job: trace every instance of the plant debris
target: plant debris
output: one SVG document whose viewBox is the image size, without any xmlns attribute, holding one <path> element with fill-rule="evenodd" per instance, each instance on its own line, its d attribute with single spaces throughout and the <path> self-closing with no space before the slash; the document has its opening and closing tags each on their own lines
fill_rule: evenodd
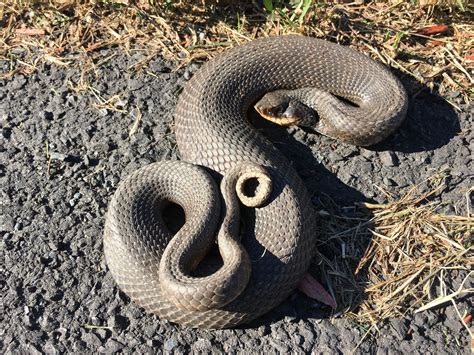
<svg viewBox="0 0 474 355">
<path fill-rule="evenodd" d="M 461 95 L 464 103 L 468 103 L 474 95 L 472 73 L 473 68 L 474 26 L 471 21 L 473 8 L 465 1 L 425 1 L 417 5 L 410 2 L 361 2 L 267 1 L 260 5 L 256 2 L 243 1 L 235 5 L 228 1 L 136 1 L 126 0 L 105 2 L 61 0 L 49 2 L 15 2 L 0 9 L 2 21 L 0 58 L 11 61 L 11 71 L 0 75 L 5 79 L 17 73 L 29 74 L 42 62 L 64 63 L 70 60 L 89 64 L 85 70 L 93 75 L 94 57 L 100 49 L 118 46 L 127 52 L 145 50 L 150 53 L 150 58 L 158 52 L 164 56 L 175 61 L 179 67 L 195 60 L 207 59 L 227 48 L 261 37 L 293 33 L 298 33 L 321 38 L 346 45 L 350 45 L 413 78 L 421 84 L 438 93 L 459 110 L 459 103 L 451 97 Z M 135 69 L 143 67 L 146 63 L 140 63 Z"/>
<path fill-rule="evenodd" d="M 419 312 L 451 302 L 455 305 L 456 299 L 474 293 L 474 289 L 466 286 L 465 281 L 473 275 L 474 257 L 473 241 L 474 231 L 474 218 L 469 214 L 465 216 L 440 214 L 437 211 L 441 206 L 432 199 L 444 186 L 444 172 L 439 172 L 423 183 L 432 186 L 430 192 L 420 193 L 421 184 L 415 186 L 400 199 L 383 205 L 364 203 L 360 205 L 363 209 L 358 217 L 346 217 L 331 213 L 323 213 L 323 216 L 337 216 L 324 221 L 323 233 L 328 239 L 321 244 L 321 250 L 330 246 L 334 259 L 330 260 L 322 252 L 320 266 L 329 287 L 341 307 L 336 315 L 346 313 L 364 324 L 370 324 L 375 327 L 383 320 L 393 317 L 404 317 L 409 313 Z M 465 275 L 464 280 L 458 288 L 450 291 L 449 275 Z M 365 250 L 361 257 L 357 257 L 356 251 Z M 371 239 L 367 247 L 364 243 L 367 239 Z M 364 216 L 370 210 L 372 217 Z M 472 189 L 465 194 L 470 195 L 474 190 Z M 461 323 L 463 318 L 460 314 Z"/>
</svg>

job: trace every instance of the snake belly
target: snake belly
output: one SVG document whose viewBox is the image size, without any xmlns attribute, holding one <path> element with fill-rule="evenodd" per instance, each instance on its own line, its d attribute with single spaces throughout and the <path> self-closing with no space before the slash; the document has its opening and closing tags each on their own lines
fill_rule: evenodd
<svg viewBox="0 0 474 355">
<path fill-rule="evenodd" d="M 251 126 L 246 117 L 248 108 L 267 92 L 312 87 L 332 94 L 355 99 L 360 103 L 352 118 L 346 121 L 346 112 L 334 107 L 323 97 L 316 106 L 322 109 L 320 121 L 335 119 L 337 128 L 328 135 L 345 140 L 351 131 L 367 134 L 369 143 L 383 139 L 399 126 L 405 115 L 407 103 L 406 95 L 400 83 L 386 68 L 367 57 L 350 49 L 324 41 L 301 36 L 282 36 L 254 41 L 230 50 L 203 65 L 185 86 L 180 96 L 175 113 L 175 132 L 179 151 L 184 162 L 156 163 L 141 169 L 121 183 L 109 206 L 105 224 L 104 245 L 106 260 L 112 274 L 121 289 L 146 310 L 164 319 L 190 327 L 211 328 L 227 328 L 251 321 L 281 303 L 294 290 L 309 266 L 317 236 L 314 213 L 309 194 L 290 163 L 267 139 Z M 220 202 L 217 187 L 202 169 L 194 169 L 189 163 L 204 167 L 219 179 L 243 162 L 252 162 L 264 168 L 272 180 L 272 194 L 263 206 L 255 208 L 242 207 L 241 216 L 240 240 L 251 262 L 250 276 L 242 292 L 230 302 L 215 309 L 180 307 L 181 301 L 187 301 L 183 290 L 183 299 L 168 299 L 160 282 L 160 260 L 174 237 L 164 224 L 160 214 L 164 200 L 182 205 L 187 219 L 179 232 L 184 239 L 187 231 L 197 231 L 191 242 L 173 243 L 173 249 L 184 254 L 207 248 L 200 246 L 199 232 L 215 234 L 218 227 L 206 227 L 219 222 Z M 191 291 L 191 304 L 199 304 L 206 296 Z M 206 263 L 215 273 L 222 267 L 217 260 Z M 212 272 L 205 275 L 210 293 L 214 286 Z M 201 276 L 188 276 L 191 283 Z"/>
</svg>

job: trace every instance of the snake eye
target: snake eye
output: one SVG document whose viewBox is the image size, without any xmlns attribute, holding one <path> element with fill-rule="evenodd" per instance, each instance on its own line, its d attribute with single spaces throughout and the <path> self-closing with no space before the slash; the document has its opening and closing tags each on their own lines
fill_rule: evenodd
<svg viewBox="0 0 474 355">
<path fill-rule="evenodd" d="M 283 100 L 285 101 L 282 101 L 276 106 L 271 109 L 271 114 L 276 117 L 286 116 L 285 115 L 285 113 L 289 107 L 290 104 L 288 100 Z"/>
<path fill-rule="evenodd" d="M 293 118 L 297 116 L 298 114 L 297 110 L 293 104 L 292 106 L 289 102 L 285 110 L 281 115 L 282 117 L 289 118 Z"/>
</svg>

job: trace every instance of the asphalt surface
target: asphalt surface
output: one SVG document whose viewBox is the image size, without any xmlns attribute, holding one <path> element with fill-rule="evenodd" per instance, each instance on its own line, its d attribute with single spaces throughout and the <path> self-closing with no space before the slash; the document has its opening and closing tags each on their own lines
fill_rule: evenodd
<svg viewBox="0 0 474 355">
<path fill-rule="evenodd" d="M 449 306 L 400 319 L 387 320 L 374 335 L 365 336 L 367 329 L 347 319 L 330 320 L 326 308 L 296 292 L 286 302 L 255 322 L 237 329 L 215 331 L 186 329 L 145 313 L 118 290 L 105 264 L 102 245 L 103 222 L 107 204 L 121 179 L 141 166 L 160 160 L 178 159 L 172 126 L 172 115 L 180 89 L 198 67 L 194 64 L 176 71 L 173 65 L 156 56 L 143 71 L 137 72 L 127 69 L 145 57 L 141 52 L 128 57 L 119 51 L 98 53 L 103 58 L 114 57 L 96 68 L 95 76 L 89 73 L 89 84 L 95 91 L 80 85 L 80 69 L 71 69 L 45 64 L 30 75 L 16 74 L 12 79 L 0 82 L 0 105 L 2 136 L 0 146 L 0 174 L 2 209 L 0 232 L 2 236 L 2 323 L 0 339 L 2 353 L 126 352 L 149 353 L 211 352 L 216 353 L 348 353 L 352 352 L 386 354 L 411 353 L 470 354 L 470 340 L 453 307 Z M 322 136 L 295 129 L 270 128 L 267 134 L 288 157 L 307 184 L 317 208 L 319 195 L 327 194 L 342 208 L 364 201 L 386 202 L 377 185 L 399 196 L 443 167 L 448 169 L 447 186 L 439 198 L 446 203 L 443 212 L 465 214 L 467 209 L 466 193 L 473 181 L 473 106 L 462 106 L 462 112 L 455 112 L 446 101 L 425 89 L 420 90 L 407 78 L 401 77 L 410 94 L 410 105 L 407 120 L 395 135 L 375 147 L 364 149 L 341 144 Z M 457 304 L 461 311 L 472 309 L 472 300 L 464 299 Z M 142 120 L 134 135 L 128 135 L 138 114 Z M 452 275 L 452 288 L 458 286 L 463 274 Z M 115 104 L 115 111 L 106 108 L 104 102 L 109 99 Z M 8 63 L 0 63 L 0 71 L 5 72 L 11 69 Z"/>
</svg>

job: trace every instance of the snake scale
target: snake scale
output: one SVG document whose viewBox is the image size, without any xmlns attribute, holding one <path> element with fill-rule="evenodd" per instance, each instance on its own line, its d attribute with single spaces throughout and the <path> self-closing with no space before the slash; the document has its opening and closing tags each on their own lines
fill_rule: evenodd
<svg viewBox="0 0 474 355">
<path fill-rule="evenodd" d="M 321 133 L 351 144 L 370 145 L 379 142 L 393 132 L 403 120 L 407 107 L 407 96 L 401 84 L 384 66 L 351 49 L 321 40 L 293 35 L 256 40 L 230 50 L 203 65 L 185 86 L 179 98 L 175 114 L 175 132 L 182 161 L 154 163 L 138 170 L 120 184 L 109 205 L 105 223 L 104 242 L 106 261 L 114 278 L 122 290 L 146 310 L 164 319 L 190 327 L 225 328 L 251 321 L 281 303 L 297 286 L 310 264 L 316 239 L 314 214 L 309 194 L 288 160 L 261 134 L 247 121 L 246 114 L 252 105 L 266 118 L 283 125 L 294 124 L 308 125 Z M 163 215 L 171 203 L 181 206 L 185 217 L 184 225 L 173 234 Z"/>
</svg>

